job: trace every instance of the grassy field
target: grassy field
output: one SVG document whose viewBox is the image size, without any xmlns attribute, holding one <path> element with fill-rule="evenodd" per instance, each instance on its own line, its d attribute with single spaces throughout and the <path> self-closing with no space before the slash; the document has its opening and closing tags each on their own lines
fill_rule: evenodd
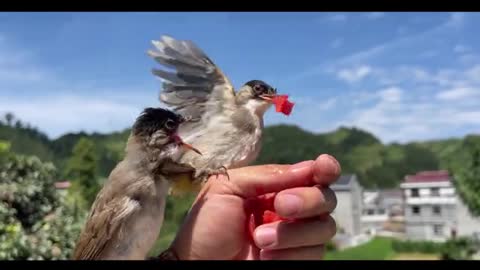
<svg viewBox="0 0 480 270">
<path fill-rule="evenodd" d="M 392 248 L 392 240 L 388 238 L 377 237 L 367 243 L 351 248 L 339 251 L 327 253 L 325 257 L 326 260 L 387 260 L 392 258 L 395 254 Z"/>
<path fill-rule="evenodd" d="M 407 253 L 397 253 L 393 250 L 392 245 L 392 239 L 388 238 L 381 237 L 377 237 L 369 242 L 359 246 L 339 251 L 327 253 L 325 257 L 326 260 L 437 260 L 439 255 L 433 254 Z"/>
<path fill-rule="evenodd" d="M 392 259 L 393 260 L 440 260 L 439 255 L 435 254 L 431 254 L 413 253 L 398 253 L 400 254 L 396 254 Z"/>
</svg>

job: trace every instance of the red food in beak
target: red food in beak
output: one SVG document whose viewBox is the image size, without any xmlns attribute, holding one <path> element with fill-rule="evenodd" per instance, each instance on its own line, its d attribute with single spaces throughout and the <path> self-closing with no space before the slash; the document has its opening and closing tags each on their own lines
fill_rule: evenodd
<svg viewBox="0 0 480 270">
<path fill-rule="evenodd" d="M 291 112 L 293 108 L 294 104 L 288 100 L 288 95 L 276 95 L 272 100 L 272 101 L 275 105 L 277 113 L 278 112 L 280 112 L 286 115 L 290 115 Z"/>
<path fill-rule="evenodd" d="M 179 145 L 195 152 L 200 155 L 202 155 L 200 151 L 195 148 L 191 145 L 184 142 L 183 141 L 177 134 L 173 134 L 175 135 L 172 135 L 173 140 Z"/>
<path fill-rule="evenodd" d="M 290 102 L 288 99 L 288 95 L 262 95 L 261 98 L 275 104 L 276 110 L 276 112 L 280 112 L 286 115 L 290 115 L 291 112 L 294 106 L 294 103 Z"/>
</svg>

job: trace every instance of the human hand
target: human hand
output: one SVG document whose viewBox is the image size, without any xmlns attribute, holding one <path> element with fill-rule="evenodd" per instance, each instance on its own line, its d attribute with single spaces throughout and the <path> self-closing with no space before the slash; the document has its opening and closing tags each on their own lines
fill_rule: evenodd
<svg viewBox="0 0 480 270">
<path fill-rule="evenodd" d="M 306 161 L 292 165 L 273 165 L 253 166 L 229 170 L 230 179 L 212 177 L 202 189 L 171 247 L 181 260 L 264 260 L 275 259 L 292 260 L 303 259 L 314 260 L 323 258 L 324 246 L 336 233 L 335 221 L 328 215 L 336 206 L 336 198 L 333 191 L 327 187 L 339 177 L 341 169 L 339 163 L 330 155 L 321 155 L 314 161 Z M 276 192 L 274 203 L 275 212 L 282 217 L 293 218 L 293 221 L 280 221 L 261 225 L 254 230 L 254 243 L 250 242 L 245 206 L 248 199 Z"/>
</svg>

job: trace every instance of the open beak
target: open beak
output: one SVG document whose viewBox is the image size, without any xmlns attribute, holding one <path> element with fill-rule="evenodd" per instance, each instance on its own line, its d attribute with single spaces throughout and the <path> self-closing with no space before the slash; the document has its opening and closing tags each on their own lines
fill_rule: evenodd
<svg viewBox="0 0 480 270">
<path fill-rule="evenodd" d="M 202 154 L 199 150 L 195 148 L 191 145 L 186 143 L 176 134 L 175 133 L 172 137 L 175 142 L 176 143 L 181 146 L 187 148 L 185 149 L 191 150 L 195 152 L 200 155 L 202 155 Z"/>
<path fill-rule="evenodd" d="M 260 95 L 260 99 L 261 98 L 264 100 L 271 102 L 273 102 L 273 100 L 275 97 L 275 95 L 269 94 L 262 94 L 264 95 Z"/>
</svg>

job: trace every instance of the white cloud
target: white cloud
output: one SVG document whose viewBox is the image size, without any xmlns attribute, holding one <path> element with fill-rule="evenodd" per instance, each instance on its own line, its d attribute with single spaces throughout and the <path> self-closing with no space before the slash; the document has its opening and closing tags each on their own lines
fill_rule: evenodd
<svg viewBox="0 0 480 270">
<path fill-rule="evenodd" d="M 350 83 L 353 83 L 363 79 L 364 78 L 369 75 L 372 71 L 370 67 L 365 65 L 364 65 L 349 69 L 341 69 L 337 74 L 337 78 L 341 79 Z"/>
<path fill-rule="evenodd" d="M 437 99 L 449 101 L 454 100 L 461 100 L 475 96 L 478 96 L 480 93 L 480 89 L 479 89 L 463 87 L 461 88 L 456 88 L 449 90 L 443 91 L 438 93 L 436 97 Z"/>
<path fill-rule="evenodd" d="M 121 89 L 108 89 L 83 82 L 72 82 L 60 77 L 47 67 L 36 63 L 30 52 L 19 48 L 12 48 L 5 37 L 0 34 L 0 114 L 7 112 L 12 112 L 21 120 L 37 127 L 51 137 L 56 137 L 67 132 L 82 131 L 91 132 L 95 131 L 104 132 L 116 131 L 130 126 L 143 108 L 149 106 L 159 106 L 157 90 L 147 94 L 141 90 L 142 86 L 125 87 Z"/>
<path fill-rule="evenodd" d="M 459 28 L 464 25 L 467 17 L 466 13 L 452 13 L 444 22 L 440 24 L 420 32 L 416 32 L 410 35 L 403 35 L 407 28 L 403 25 L 396 29 L 402 33 L 396 39 L 390 40 L 383 43 L 378 43 L 373 46 L 353 53 L 337 59 L 330 60 L 300 72 L 290 77 L 287 81 L 295 81 L 318 75 L 319 74 L 329 70 L 338 70 L 349 66 L 367 63 L 389 52 L 393 52 L 398 53 L 399 50 L 406 51 L 412 49 L 416 49 L 415 45 L 430 41 L 434 38 L 443 36 L 447 32 L 451 32 L 453 28 Z M 427 53 L 426 56 L 432 57 L 432 53 Z"/>
<path fill-rule="evenodd" d="M 131 104 L 115 101 L 110 98 L 97 98 L 81 96 L 60 96 L 40 98 L 31 98 L 27 99 L 19 98 L 3 98 L 0 102 L 1 113 L 11 111 L 19 118 L 28 122 L 34 126 L 38 126 L 42 130 L 48 132 L 48 135 L 54 138 L 63 134 L 67 131 L 108 132 L 122 128 L 129 127 L 142 108 Z"/>
<path fill-rule="evenodd" d="M 334 39 L 330 44 L 330 47 L 334 49 L 341 47 L 343 44 L 343 39 L 341 38 L 336 38 L 338 39 Z"/>
<path fill-rule="evenodd" d="M 401 95 L 399 91 L 390 89 L 391 90 L 382 90 L 378 102 L 373 105 L 354 110 L 346 121 L 352 125 L 368 130 L 380 138 L 386 143 L 393 142 L 405 142 L 415 140 L 429 139 L 441 136 L 442 130 L 438 128 L 447 124 L 443 121 L 447 113 L 443 110 L 438 111 L 440 107 L 430 104 L 414 103 L 410 100 L 402 100 Z"/>
<path fill-rule="evenodd" d="M 118 95 L 105 90 L 100 90 L 94 96 L 70 94 L 59 94 L 44 96 L 31 96 L 27 99 L 22 97 L 3 97 L 0 101 L 0 114 L 7 112 L 13 112 L 17 117 L 47 133 L 51 138 L 55 138 L 67 132 L 77 132 L 81 131 L 92 132 L 110 132 L 119 130 L 130 127 L 134 120 L 145 107 L 152 106 L 160 106 L 156 100 L 154 94 L 150 97 L 140 95 L 135 97 Z"/>
<path fill-rule="evenodd" d="M 390 87 L 379 91 L 378 94 L 382 101 L 389 102 L 398 102 L 400 101 L 402 96 L 403 90 L 397 87 Z"/>
<path fill-rule="evenodd" d="M 372 20 L 379 19 L 385 17 L 385 12 L 370 12 L 366 14 L 366 16 L 367 18 Z"/>
</svg>

